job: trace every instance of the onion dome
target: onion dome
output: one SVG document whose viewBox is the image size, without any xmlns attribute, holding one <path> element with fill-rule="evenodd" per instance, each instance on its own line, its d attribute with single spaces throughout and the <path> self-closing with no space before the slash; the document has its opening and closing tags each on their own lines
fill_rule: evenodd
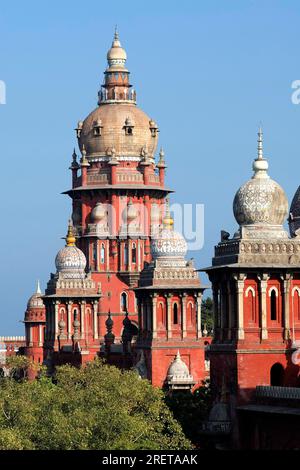
<svg viewBox="0 0 300 470">
<path fill-rule="evenodd" d="M 300 186 L 299 186 L 293 198 L 290 209 L 289 222 L 289 226 L 290 234 L 293 238 L 294 237 L 299 234 L 300 222 Z"/>
<path fill-rule="evenodd" d="M 175 232 L 173 228 L 174 222 L 170 215 L 168 199 L 167 201 L 167 208 L 165 217 L 163 220 L 163 229 L 159 233 L 157 238 L 153 238 L 151 244 L 151 250 L 153 259 L 164 258 L 180 258 L 184 259 L 187 252 L 187 244 L 183 236 L 179 232 Z"/>
<path fill-rule="evenodd" d="M 195 383 L 192 376 L 189 372 L 188 366 L 186 364 L 181 358 L 180 354 L 178 349 L 176 357 L 173 361 L 169 367 L 167 374 L 167 382 L 170 388 L 179 389 L 191 388 Z"/>
<path fill-rule="evenodd" d="M 106 216 L 106 209 L 104 205 L 102 203 L 98 202 L 93 209 L 91 213 L 91 221 L 96 224 L 102 221 Z"/>
<path fill-rule="evenodd" d="M 136 219 L 138 215 L 138 211 L 135 205 L 133 204 L 132 199 L 130 199 L 127 206 L 126 214 L 127 222 L 129 223 Z"/>
<path fill-rule="evenodd" d="M 233 204 L 233 210 L 236 220 L 240 226 L 255 225 L 282 226 L 288 211 L 288 202 L 285 193 L 278 183 L 271 179 L 267 172 L 268 168 L 268 161 L 263 157 L 262 140 L 262 131 L 260 127 L 258 134 L 258 155 L 253 164 L 253 169 L 254 173 L 251 179 L 241 186 L 235 196 Z"/>
<path fill-rule="evenodd" d="M 66 246 L 59 251 L 56 257 L 55 262 L 57 273 L 61 273 L 64 277 L 68 278 L 79 277 L 84 276 L 84 272 L 86 265 L 86 259 L 84 253 L 79 249 L 75 245 L 76 239 L 74 235 L 72 222 L 70 220 L 66 240 Z"/>
<path fill-rule="evenodd" d="M 36 292 L 32 295 L 28 301 L 27 305 L 27 309 L 44 308 L 44 302 L 43 304 L 42 294 L 39 281 L 38 280 Z"/>
<path fill-rule="evenodd" d="M 122 47 L 120 42 L 118 33 L 117 28 L 116 28 L 112 45 L 107 54 L 107 58 L 108 64 L 109 66 L 107 70 L 116 70 L 125 69 L 125 64 L 127 59 L 127 55 L 125 50 Z"/>
</svg>

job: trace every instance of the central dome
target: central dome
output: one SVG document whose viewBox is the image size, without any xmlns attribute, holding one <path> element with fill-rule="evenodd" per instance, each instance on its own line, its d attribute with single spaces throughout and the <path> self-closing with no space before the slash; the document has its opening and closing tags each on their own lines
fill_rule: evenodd
<svg viewBox="0 0 300 470">
<path fill-rule="evenodd" d="M 158 139 L 157 133 L 153 134 L 152 130 L 152 121 L 149 116 L 140 109 L 135 104 L 119 103 L 112 103 L 108 104 L 102 104 L 88 115 L 89 116 L 84 120 L 79 140 L 79 145 L 81 149 L 85 146 L 88 157 L 93 157 L 106 156 L 114 147 L 117 157 L 140 157 L 144 148 L 147 151 L 150 158 L 154 158 Z M 101 135 L 94 135 L 95 124 L 101 122 Z M 131 134 L 126 133 L 126 125 L 129 119 L 132 130 Z"/>
</svg>

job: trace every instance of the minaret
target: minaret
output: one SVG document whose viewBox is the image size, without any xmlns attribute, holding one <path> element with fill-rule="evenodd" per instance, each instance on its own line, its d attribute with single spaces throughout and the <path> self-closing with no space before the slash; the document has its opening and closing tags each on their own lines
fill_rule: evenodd
<svg viewBox="0 0 300 470">
<path fill-rule="evenodd" d="M 26 345 L 25 353 L 27 357 L 36 363 L 42 364 L 44 356 L 43 351 L 43 346 L 45 333 L 46 313 L 45 307 L 39 281 L 38 280 L 36 291 L 30 298 L 28 302 L 24 320 L 25 325 Z"/>
<path fill-rule="evenodd" d="M 105 321 L 109 310 L 114 324 L 115 343 L 121 343 L 123 307 L 125 297 L 128 311 L 128 317 L 135 327 L 138 328 L 138 314 L 134 289 L 138 284 L 139 277 L 145 263 L 151 263 L 151 228 L 162 223 L 161 209 L 170 190 L 165 187 L 164 173 L 165 169 L 164 151 L 157 158 L 156 153 L 159 129 L 156 122 L 137 106 L 136 95 L 129 78 L 130 73 L 127 67 L 127 54 L 121 43 L 117 29 L 107 56 L 107 65 L 98 98 L 98 105 L 84 120 L 79 120 L 76 130 L 76 135 L 82 157 L 80 161 L 80 173 L 75 162 L 71 165 L 72 175 L 72 189 L 65 192 L 72 198 L 74 230 L 76 234 L 76 245 L 86 255 L 87 267 L 95 283 L 101 285 L 102 294 L 99 316 L 99 334 L 103 338 L 106 331 Z"/>
</svg>

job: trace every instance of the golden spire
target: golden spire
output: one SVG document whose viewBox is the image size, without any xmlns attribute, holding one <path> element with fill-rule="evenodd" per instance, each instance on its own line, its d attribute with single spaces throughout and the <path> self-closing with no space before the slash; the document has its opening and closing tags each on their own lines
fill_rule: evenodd
<svg viewBox="0 0 300 470">
<path fill-rule="evenodd" d="M 69 219 L 68 230 L 68 232 L 66 238 L 66 246 L 75 246 L 76 239 L 74 233 L 72 221 L 73 220 Z"/>
<path fill-rule="evenodd" d="M 163 219 L 163 225 L 165 229 L 167 229 L 172 230 L 174 223 L 174 221 L 170 214 L 169 199 L 170 198 L 166 198 L 166 200 L 165 204 L 166 210 L 165 215 Z"/>
</svg>

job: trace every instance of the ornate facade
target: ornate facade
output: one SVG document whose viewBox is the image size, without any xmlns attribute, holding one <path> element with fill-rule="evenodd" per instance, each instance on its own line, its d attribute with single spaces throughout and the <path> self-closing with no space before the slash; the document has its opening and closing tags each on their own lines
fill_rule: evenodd
<svg viewBox="0 0 300 470">
<path fill-rule="evenodd" d="M 254 401 L 257 394 L 257 386 L 296 387 L 300 385 L 298 374 L 299 366 L 293 356 L 299 344 L 296 340 L 300 334 L 300 238 L 297 231 L 291 230 L 291 239 L 283 226 L 288 210 L 288 201 L 282 188 L 268 176 L 268 161 L 263 157 L 262 140 L 262 132 L 260 128 L 258 135 L 258 155 L 253 164 L 254 176 L 236 192 L 233 204 L 233 209 L 239 228 L 232 238 L 227 232 L 221 231 L 221 242 L 216 246 L 212 266 L 206 270 L 212 283 L 214 306 L 215 335 L 210 348 L 211 380 L 213 395 L 217 401 L 223 388 L 223 403 L 226 394 L 235 436 L 235 445 L 238 441 L 237 434 L 243 427 L 237 427 L 237 412 L 241 406 L 249 406 L 248 410 L 269 412 L 260 405 L 248 405 Z"/>
<path fill-rule="evenodd" d="M 165 187 L 165 158 L 163 149 L 156 155 L 159 129 L 155 121 L 137 107 L 135 91 L 130 83 L 126 61 L 127 57 L 116 32 L 107 56 L 108 66 L 104 73 L 104 82 L 98 94 L 98 106 L 85 119 L 78 122 L 75 130 L 81 157 L 79 161 L 74 149 L 70 168 L 72 175 L 72 188 L 64 192 L 72 199 L 72 214 L 65 245 L 55 257 L 56 273 L 52 274 L 44 295 L 39 298 L 44 306 L 43 346 L 38 342 L 39 351 L 35 353 L 30 338 L 35 337 L 35 324 L 26 319 L 28 343 L 26 353 L 36 360 L 42 356 L 48 365 L 70 362 L 81 364 L 103 354 L 110 362 L 126 367 L 135 366 L 136 370 L 147 369 L 147 377 L 156 385 L 162 386 L 167 383 L 168 368 L 174 362 L 178 349 L 190 386 L 199 385 L 206 374 L 204 366 L 204 345 L 201 339 L 201 299 L 203 290 L 192 262 L 185 261 L 186 243 L 182 236 L 162 225 L 167 195 L 172 191 Z M 171 311 L 177 309 L 175 318 Z"/>
</svg>

